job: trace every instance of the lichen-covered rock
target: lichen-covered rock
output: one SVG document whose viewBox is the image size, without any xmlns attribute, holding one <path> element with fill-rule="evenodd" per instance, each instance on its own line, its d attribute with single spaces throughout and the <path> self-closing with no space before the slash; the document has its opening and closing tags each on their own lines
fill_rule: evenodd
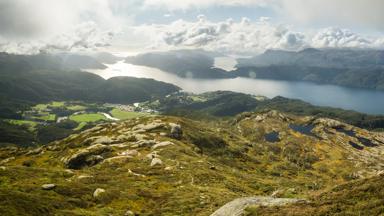
<svg viewBox="0 0 384 216">
<path fill-rule="evenodd" d="M 129 156 L 134 157 L 139 155 L 140 153 L 136 150 L 129 150 L 119 153 L 120 156 Z"/>
<path fill-rule="evenodd" d="M 171 145 L 173 145 L 175 144 L 169 141 L 162 141 L 164 142 L 157 143 L 151 147 L 153 148 L 151 149 L 155 149 Z"/>
<path fill-rule="evenodd" d="M 44 186 L 43 184 L 41 188 L 44 190 L 51 190 L 55 188 L 57 186 L 54 184 L 44 184 Z"/>
<path fill-rule="evenodd" d="M 179 124 L 171 123 L 169 124 L 171 128 L 170 134 L 170 138 L 171 137 L 175 139 L 181 139 L 182 137 L 182 129 L 180 125 Z"/>
<path fill-rule="evenodd" d="M 341 128 L 345 127 L 346 124 L 343 123 L 339 121 L 333 119 L 323 118 L 319 118 L 317 119 L 312 123 L 316 125 L 321 125 L 325 127 L 334 128 Z"/>
<path fill-rule="evenodd" d="M 93 196 L 94 198 L 98 198 L 107 191 L 104 190 L 106 189 L 98 188 L 94 191 Z"/>
<path fill-rule="evenodd" d="M 153 158 L 150 165 L 151 167 L 159 165 L 162 165 L 163 163 L 161 159 L 157 158 Z"/>
<path fill-rule="evenodd" d="M 72 169 L 78 169 L 82 168 L 86 166 L 92 166 L 98 163 L 103 160 L 103 158 L 100 154 L 106 153 L 112 151 L 112 148 L 108 146 L 101 144 L 96 144 L 81 150 L 76 153 L 68 158 L 68 159 L 64 160 L 66 167 Z"/>
</svg>

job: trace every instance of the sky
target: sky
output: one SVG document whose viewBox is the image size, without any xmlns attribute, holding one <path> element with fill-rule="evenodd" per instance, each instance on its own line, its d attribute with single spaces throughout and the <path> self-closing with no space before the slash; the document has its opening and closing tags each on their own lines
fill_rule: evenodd
<svg viewBox="0 0 384 216">
<path fill-rule="evenodd" d="M 109 50 L 130 51 L 141 51 L 198 48 L 230 54 L 250 54 L 261 53 L 268 49 L 299 50 L 310 47 L 321 48 L 371 48 L 380 49 L 384 47 L 384 1 L 380 0 L 80 0 L 0 0 L 0 51 L 19 54 L 34 54 L 42 52 L 71 52 Z"/>
</svg>

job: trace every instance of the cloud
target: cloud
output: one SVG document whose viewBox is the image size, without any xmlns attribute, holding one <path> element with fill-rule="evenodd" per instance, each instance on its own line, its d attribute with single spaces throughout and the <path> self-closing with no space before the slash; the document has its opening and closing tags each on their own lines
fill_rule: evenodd
<svg viewBox="0 0 384 216">
<path fill-rule="evenodd" d="M 306 24 L 311 25 L 315 24 L 330 25 L 337 25 L 347 27 L 354 27 L 358 26 L 366 28 L 371 28 L 383 30 L 384 28 L 384 1 L 380 0 L 281 0 L 276 6 L 277 11 L 285 15 L 288 19 L 299 22 L 301 24 Z"/>
<path fill-rule="evenodd" d="M 96 49 L 100 47 L 103 47 L 111 45 L 109 43 L 112 39 L 115 33 L 111 31 L 101 31 L 98 27 L 94 22 L 86 22 L 76 26 L 68 33 L 57 35 L 48 40 L 44 40 L 16 41 L 8 41 L 4 39 L 0 39 L 0 51 L 17 54 L 37 54 L 43 52 L 45 53 L 61 51 L 82 51 L 92 49 Z"/>
<path fill-rule="evenodd" d="M 213 22 L 209 20 L 203 15 L 199 15 L 196 21 L 192 22 L 183 20 L 178 20 L 168 24 L 161 24 L 143 25 L 135 27 L 133 32 L 150 41 L 150 47 L 154 49 L 200 48 L 228 53 L 243 54 L 249 54 L 260 53 L 269 49 L 300 50 L 307 47 L 324 48 L 380 48 L 384 46 L 384 38 L 378 38 L 366 37 L 355 33 L 347 29 L 331 27 L 314 31 L 294 31 L 290 26 L 284 25 L 273 24 L 269 18 L 261 17 L 257 22 L 244 17 L 239 23 L 230 19 L 220 22 Z"/>
<path fill-rule="evenodd" d="M 264 17 L 254 23 L 249 18 L 243 18 L 240 22 L 235 22 L 231 19 L 221 22 L 212 22 L 206 19 L 205 16 L 200 15 L 195 23 L 182 20 L 175 21 L 169 24 L 147 25 L 140 26 L 135 29 L 137 33 L 148 36 L 152 35 L 152 47 L 157 48 L 202 48 L 212 50 L 225 52 L 248 53 L 262 52 L 267 49 L 280 49 L 294 50 L 302 48 L 306 46 L 305 39 L 305 35 L 292 31 L 287 27 L 283 25 L 273 25 Z"/>
<path fill-rule="evenodd" d="M 196 9 L 209 8 L 207 7 L 218 6 L 247 6 L 264 7 L 268 5 L 268 3 L 274 2 L 276 0 L 224 0 L 226 1 L 218 0 L 184 0 L 180 1 L 170 0 L 143 0 L 143 5 L 146 7 L 153 7 L 164 8 L 170 10 L 187 10 L 192 8 Z"/>
<path fill-rule="evenodd" d="M 310 26 L 315 24 L 326 26 L 335 25 L 347 27 L 354 27 L 358 26 L 366 28 L 371 28 L 383 30 L 384 28 L 384 12 L 384 1 L 380 0 L 224 0 L 185 0 L 181 1 L 169 0 L 143 0 L 144 7 L 151 8 L 163 8 L 169 10 L 181 10 L 202 9 L 216 6 L 241 7 L 260 7 L 269 8 L 275 11 L 276 15 L 284 16 L 284 20 L 290 20 L 300 24 L 306 24 Z"/>
<path fill-rule="evenodd" d="M 330 47 L 335 48 L 367 48 L 375 46 L 375 41 L 363 37 L 355 33 L 354 33 L 347 29 L 333 28 L 326 28 L 319 31 L 312 39 L 312 46 L 315 47 L 326 48 Z"/>
<path fill-rule="evenodd" d="M 92 48 L 108 45 L 110 40 L 116 31 L 117 33 L 122 24 L 121 19 L 115 16 L 113 10 L 111 0 L 89 0 L 85 1 L 67 0 L 36 0 L 32 1 L 28 0 L 0 0 L 0 39 L 0 51 L 16 53 L 35 53 L 42 51 L 64 50 L 66 51 L 79 49 Z"/>
</svg>

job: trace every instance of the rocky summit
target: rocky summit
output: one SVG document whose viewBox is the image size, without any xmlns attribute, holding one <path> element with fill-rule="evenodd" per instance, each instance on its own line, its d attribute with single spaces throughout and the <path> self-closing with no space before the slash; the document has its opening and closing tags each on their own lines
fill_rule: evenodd
<svg viewBox="0 0 384 216">
<path fill-rule="evenodd" d="M 184 118 L 167 116 L 145 116 L 118 122 L 100 124 L 94 127 L 38 148 L 27 148 L 8 147 L 0 149 L 0 215 L 216 215 L 268 215 L 272 212 L 277 215 L 286 215 L 297 206 L 309 207 L 316 204 L 324 211 L 303 212 L 314 215 L 318 213 L 332 214 L 335 209 L 322 206 L 316 202 L 316 197 L 327 199 L 336 186 L 344 188 L 349 184 L 372 181 L 384 171 L 384 133 L 368 131 L 336 120 L 309 116 L 296 116 L 274 111 L 264 111 L 252 113 L 243 113 L 230 119 L 197 121 Z M 364 204 L 354 205 L 360 201 L 351 199 L 351 206 L 365 208 Z M 375 190 L 366 192 L 375 198 Z M 280 214 L 276 208 L 283 208 Z M 366 201 L 371 198 L 367 194 Z"/>
</svg>

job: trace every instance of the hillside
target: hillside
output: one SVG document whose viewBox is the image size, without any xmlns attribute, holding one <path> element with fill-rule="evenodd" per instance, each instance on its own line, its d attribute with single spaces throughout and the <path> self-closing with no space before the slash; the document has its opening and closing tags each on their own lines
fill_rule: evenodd
<svg viewBox="0 0 384 216">
<path fill-rule="evenodd" d="M 331 118 L 346 122 L 355 126 L 371 130 L 381 130 L 384 126 L 384 116 L 380 115 L 370 115 L 349 110 L 345 110 L 337 108 L 318 106 L 299 100 L 286 98 L 280 96 L 270 99 L 262 96 L 258 96 L 228 91 L 218 91 L 214 92 L 209 92 L 201 94 L 194 94 L 182 92 L 174 93 L 166 97 L 145 104 L 150 108 L 161 111 L 162 113 L 183 116 L 187 116 L 191 118 L 199 119 L 212 118 L 212 117 L 225 118 L 236 115 L 242 112 L 253 111 L 260 111 L 272 109 L 291 114 L 305 116 L 313 116 Z"/>
<path fill-rule="evenodd" d="M 326 84 L 331 84 L 343 86 L 384 90 L 384 52 L 381 50 L 342 49 L 311 49 L 313 48 L 295 52 L 279 50 L 268 50 L 264 53 L 260 55 L 245 59 L 238 59 L 237 69 L 232 73 L 236 76 L 247 77 L 255 77 L 259 79 L 294 80 L 295 81 L 307 81 Z"/>
<path fill-rule="evenodd" d="M 126 62 L 137 65 L 141 65 L 160 69 L 166 72 L 174 74 L 180 77 L 187 78 L 203 78 L 207 79 L 222 78 L 231 78 L 232 76 L 224 70 L 218 68 L 214 68 L 214 54 L 205 51 L 199 50 L 175 50 L 177 51 L 160 52 L 146 53 L 126 58 Z"/>
<path fill-rule="evenodd" d="M 383 168 L 384 134 L 367 131 L 335 120 L 308 116 L 302 117 L 272 111 L 253 113 L 245 113 L 224 121 L 213 120 L 197 121 L 184 118 L 167 116 L 148 116 L 119 122 L 102 124 L 64 139 L 39 148 L 21 149 L 12 147 L 0 149 L 0 185 L 0 215 L 39 215 L 44 214 L 77 215 L 209 215 L 226 203 L 236 198 L 248 196 L 270 196 L 290 198 L 309 199 L 314 195 L 351 181 L 377 175 Z"/>
<path fill-rule="evenodd" d="M 308 202 L 280 207 L 270 207 L 250 206 L 247 210 L 246 215 L 250 216 L 255 215 L 269 215 L 273 216 L 282 215 L 340 215 L 381 215 L 384 211 L 384 201 L 383 181 L 382 183 L 383 174 L 373 177 L 355 181 L 337 186 L 328 192 L 323 193 L 312 197 Z"/>
</svg>

